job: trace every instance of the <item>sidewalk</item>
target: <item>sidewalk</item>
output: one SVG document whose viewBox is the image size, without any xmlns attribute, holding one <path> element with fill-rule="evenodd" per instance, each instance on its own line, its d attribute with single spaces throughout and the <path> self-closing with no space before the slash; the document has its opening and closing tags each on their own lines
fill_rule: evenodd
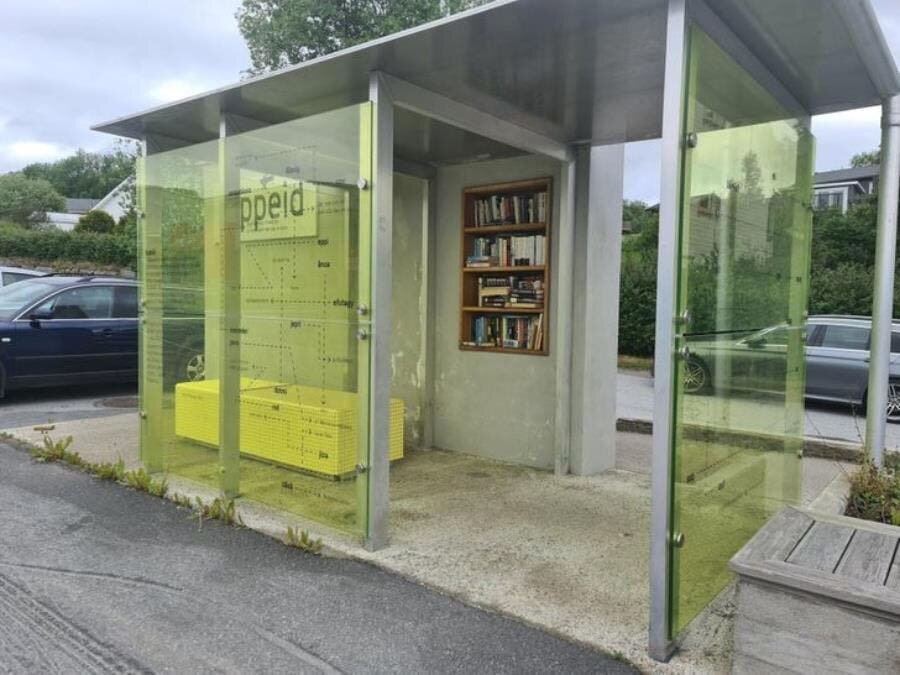
<svg viewBox="0 0 900 675">
<path fill-rule="evenodd" d="M 181 672 L 492 672 L 632 672 L 627 664 L 493 613 L 478 610 L 363 563 L 308 555 L 251 531 L 204 521 L 202 527 L 174 504 L 55 465 L 35 466 L 27 454 L 0 444 L 0 542 L 0 672 L 139 672 L 147 670 Z"/>
</svg>

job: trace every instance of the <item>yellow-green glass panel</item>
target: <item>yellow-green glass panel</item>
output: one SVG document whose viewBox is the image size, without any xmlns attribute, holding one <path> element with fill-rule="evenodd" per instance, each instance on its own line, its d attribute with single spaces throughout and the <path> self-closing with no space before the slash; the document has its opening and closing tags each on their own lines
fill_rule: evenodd
<svg viewBox="0 0 900 675">
<path fill-rule="evenodd" d="M 812 138 L 804 120 L 786 111 L 775 98 L 702 31 L 692 26 L 689 37 L 679 245 L 678 321 L 676 344 L 678 356 L 675 382 L 670 632 L 673 637 L 729 583 L 728 561 L 779 508 L 798 501 L 803 427 L 804 351 L 811 217 Z"/>
<path fill-rule="evenodd" d="M 143 407 L 142 457 L 147 466 L 214 487 L 227 496 L 250 500 L 355 534 L 366 535 L 367 482 L 368 444 L 370 294 L 371 109 L 368 103 L 232 135 L 220 140 L 153 155 L 144 160 L 139 189 L 145 212 L 140 255 L 144 300 L 141 381 Z"/>
<path fill-rule="evenodd" d="M 359 310 L 369 306 L 371 119 L 368 103 L 231 136 L 225 142 L 226 211 L 237 220 L 239 325 L 232 328 L 228 343 L 240 353 L 233 361 L 240 390 L 235 413 L 240 430 L 240 495 L 355 534 L 366 534 L 366 474 L 356 468 L 368 465 L 369 355 L 369 314 Z"/>
<path fill-rule="evenodd" d="M 140 161 L 138 178 L 139 214 L 139 276 L 141 285 L 140 384 L 142 409 L 141 458 L 148 469 L 196 478 L 198 466 L 209 466 L 207 485 L 219 488 L 217 455 L 207 447 L 184 439 L 176 431 L 175 390 L 180 382 L 203 379 L 205 363 L 205 333 L 207 324 L 205 238 L 220 227 L 223 196 L 218 169 L 218 143 L 210 142 L 150 155 Z"/>
</svg>

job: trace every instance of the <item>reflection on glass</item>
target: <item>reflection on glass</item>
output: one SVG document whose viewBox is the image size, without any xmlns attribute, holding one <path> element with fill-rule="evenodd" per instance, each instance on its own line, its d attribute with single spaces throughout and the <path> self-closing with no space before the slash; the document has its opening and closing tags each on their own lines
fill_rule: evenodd
<svg viewBox="0 0 900 675">
<path fill-rule="evenodd" d="M 140 191 L 145 215 L 140 255 L 144 299 L 142 353 L 142 400 L 147 417 L 142 428 L 142 457 L 147 466 L 221 489 L 226 495 L 252 499 L 353 533 L 366 534 L 366 480 L 356 467 L 368 465 L 369 345 L 360 335 L 367 331 L 370 317 L 358 315 L 357 307 L 369 305 L 369 222 L 371 191 L 359 189 L 361 177 L 370 181 L 370 104 L 363 104 L 149 157 L 142 166 Z M 400 432 L 391 442 L 402 449 L 402 404 Z"/>
<path fill-rule="evenodd" d="M 812 139 L 803 121 L 787 113 L 758 83 L 697 28 L 691 28 L 685 134 L 694 134 L 684 153 L 678 301 L 682 321 L 677 340 L 680 357 L 676 380 L 673 535 L 672 562 L 671 635 L 676 635 L 730 581 L 726 563 L 776 510 L 798 499 L 800 484 L 799 453 L 802 447 L 805 317 L 809 255 Z"/>
</svg>

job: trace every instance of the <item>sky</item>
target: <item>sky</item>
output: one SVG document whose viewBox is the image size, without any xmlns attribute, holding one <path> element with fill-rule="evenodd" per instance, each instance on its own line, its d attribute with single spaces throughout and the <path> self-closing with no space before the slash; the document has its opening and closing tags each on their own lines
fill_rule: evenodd
<svg viewBox="0 0 900 675">
<path fill-rule="evenodd" d="M 235 82 L 249 65 L 249 54 L 233 18 L 241 0 L 0 0 L 0 173 L 19 169 L 31 162 L 56 160 L 82 148 L 96 152 L 112 148 L 114 137 L 90 131 L 91 125 Z M 875 108 L 813 118 L 813 132 L 817 139 L 817 170 L 846 167 L 852 154 L 877 148 L 880 140 L 880 110 Z M 630 143 L 626 150 L 625 198 L 655 202 L 659 191 L 659 142 Z M 900 0 L 871 0 L 896 59 L 900 64 Z"/>
</svg>

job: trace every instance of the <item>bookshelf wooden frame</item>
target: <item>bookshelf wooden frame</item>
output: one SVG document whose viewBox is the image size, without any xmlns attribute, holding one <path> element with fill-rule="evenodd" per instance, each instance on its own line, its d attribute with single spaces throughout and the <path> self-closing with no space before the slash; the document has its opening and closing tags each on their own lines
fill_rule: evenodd
<svg viewBox="0 0 900 675">
<path fill-rule="evenodd" d="M 540 178 L 504 183 L 467 187 L 462 192 L 460 286 L 460 326 L 459 349 L 466 351 L 545 356 L 549 354 L 549 339 L 551 287 L 551 239 L 553 215 L 553 192 L 552 177 Z M 475 237 L 505 234 L 513 235 L 544 234 L 544 265 L 480 267 L 466 267 L 466 260 L 472 249 Z M 466 344 L 472 341 L 473 322 L 478 315 L 542 316 L 542 347 L 537 350 Z M 498 275 L 526 274 L 530 276 L 543 276 L 544 297 L 542 308 L 479 307 L 478 279 L 484 276 Z M 536 194 L 541 192 L 546 193 L 545 222 L 476 226 L 474 220 L 474 200 L 496 195 Z"/>
</svg>

